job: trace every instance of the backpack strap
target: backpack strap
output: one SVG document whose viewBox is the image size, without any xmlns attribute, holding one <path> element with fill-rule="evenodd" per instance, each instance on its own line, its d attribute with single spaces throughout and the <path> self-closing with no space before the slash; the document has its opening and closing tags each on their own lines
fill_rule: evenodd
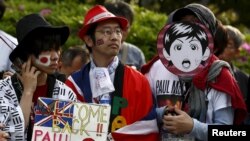
<svg viewBox="0 0 250 141">
<path fill-rule="evenodd" d="M 114 96 L 119 97 L 123 97 L 123 91 L 124 75 L 124 68 L 125 68 L 123 64 L 120 61 L 115 72 L 114 84 L 115 90 L 115 91 L 111 93 L 111 104 L 113 104 L 113 103 Z M 110 121 L 111 121 L 109 125 L 109 131 L 111 131 L 112 123 L 112 122 L 115 118 L 117 116 L 116 114 L 112 114 L 112 111 L 110 114 L 111 114 L 110 117 Z M 121 110 L 119 110 L 118 115 L 122 114 L 121 113 Z M 112 108 L 115 106 L 113 105 L 111 107 L 111 112 L 112 110 Z"/>
</svg>

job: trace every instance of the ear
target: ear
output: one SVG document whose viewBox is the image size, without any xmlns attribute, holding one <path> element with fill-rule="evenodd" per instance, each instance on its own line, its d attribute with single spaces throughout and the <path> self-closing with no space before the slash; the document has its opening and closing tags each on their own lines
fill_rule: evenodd
<svg viewBox="0 0 250 141">
<path fill-rule="evenodd" d="M 165 47 L 163 50 L 163 55 L 168 61 L 172 61 L 170 59 L 170 55 L 167 53 Z"/>
<path fill-rule="evenodd" d="M 203 61 L 207 60 L 210 55 L 210 53 L 211 53 L 209 48 L 207 47 L 203 55 L 202 60 Z"/>
<path fill-rule="evenodd" d="M 84 35 L 84 39 L 83 37 L 85 43 L 86 43 L 88 47 L 93 47 L 94 45 L 94 43 L 91 37 L 87 35 L 85 37 Z"/>
</svg>

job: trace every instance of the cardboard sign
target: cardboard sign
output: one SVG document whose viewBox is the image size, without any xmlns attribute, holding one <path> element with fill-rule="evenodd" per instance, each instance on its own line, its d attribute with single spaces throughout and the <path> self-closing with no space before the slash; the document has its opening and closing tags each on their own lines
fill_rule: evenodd
<svg viewBox="0 0 250 141">
<path fill-rule="evenodd" d="M 110 105 L 106 104 L 93 104 L 76 102 L 68 101 L 61 101 L 57 99 L 46 98 L 40 97 L 36 106 L 35 115 L 35 121 L 32 138 L 32 141 L 106 141 L 107 139 L 110 114 L 111 109 Z"/>
</svg>

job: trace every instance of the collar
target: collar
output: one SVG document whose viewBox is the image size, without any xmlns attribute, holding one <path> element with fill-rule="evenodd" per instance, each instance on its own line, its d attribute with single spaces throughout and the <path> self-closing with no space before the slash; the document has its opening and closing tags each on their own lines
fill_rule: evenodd
<svg viewBox="0 0 250 141">
<path fill-rule="evenodd" d="M 110 63 L 106 69 L 108 69 L 109 75 L 110 75 L 115 72 L 116 69 L 119 63 L 119 60 L 117 56 L 116 55 L 111 63 Z M 90 59 L 91 61 L 90 62 L 91 70 L 93 70 L 95 68 L 100 68 L 96 66 L 92 58 Z"/>
</svg>

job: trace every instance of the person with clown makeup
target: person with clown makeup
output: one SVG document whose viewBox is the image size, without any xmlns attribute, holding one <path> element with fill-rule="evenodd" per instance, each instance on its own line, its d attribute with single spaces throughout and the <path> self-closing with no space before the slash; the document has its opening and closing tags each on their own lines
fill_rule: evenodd
<svg viewBox="0 0 250 141">
<path fill-rule="evenodd" d="M 218 26 L 218 21 L 210 9 L 200 4 L 193 3 L 185 6 L 172 12 L 168 23 L 162 29 L 158 35 L 157 46 L 158 55 L 142 67 L 142 72 L 147 78 L 149 82 L 157 104 L 157 113 L 158 125 L 160 132 L 162 141 L 167 140 L 208 140 L 208 125 L 238 125 L 242 123 L 246 117 L 247 113 L 246 106 L 239 88 L 230 70 L 231 69 L 229 64 L 218 59 L 214 54 L 214 45 L 216 42 L 216 37 Z M 204 32 L 195 31 L 197 24 Z M 203 40 L 207 42 L 204 45 Z M 219 49 L 218 45 L 215 49 Z"/>
<path fill-rule="evenodd" d="M 18 46 L 10 53 L 9 59 L 15 64 L 11 67 L 16 70 L 15 74 L 7 77 L 0 81 L 0 104 L 1 108 L 0 113 L 0 122 L 2 125 L 2 130 L 9 134 L 10 140 L 31 140 L 32 130 L 34 122 L 34 105 L 36 105 L 38 97 L 46 97 L 55 98 L 63 100 L 77 101 L 76 96 L 74 92 L 62 82 L 66 78 L 61 78 L 61 75 L 55 73 L 57 69 L 59 57 L 59 49 L 66 41 L 69 35 L 69 28 L 66 26 L 53 26 L 49 23 L 39 14 L 29 14 L 19 20 L 16 27 L 16 33 L 18 41 Z"/>
<path fill-rule="evenodd" d="M 81 70 L 72 74 L 65 82 L 77 95 L 78 100 L 88 103 L 109 104 L 111 105 L 111 110 L 109 123 L 108 138 L 117 141 L 135 141 L 139 140 L 148 141 L 158 141 L 158 131 L 156 119 L 156 114 L 153 101 L 153 98 L 148 81 L 140 72 L 127 65 L 121 63 L 117 56 L 121 47 L 123 31 L 127 30 L 128 22 L 125 18 L 119 17 L 111 13 L 102 5 L 96 5 L 88 11 L 84 19 L 83 27 L 80 29 L 79 36 L 85 43 L 91 54 L 91 59 L 89 63 L 84 66 Z"/>
</svg>

